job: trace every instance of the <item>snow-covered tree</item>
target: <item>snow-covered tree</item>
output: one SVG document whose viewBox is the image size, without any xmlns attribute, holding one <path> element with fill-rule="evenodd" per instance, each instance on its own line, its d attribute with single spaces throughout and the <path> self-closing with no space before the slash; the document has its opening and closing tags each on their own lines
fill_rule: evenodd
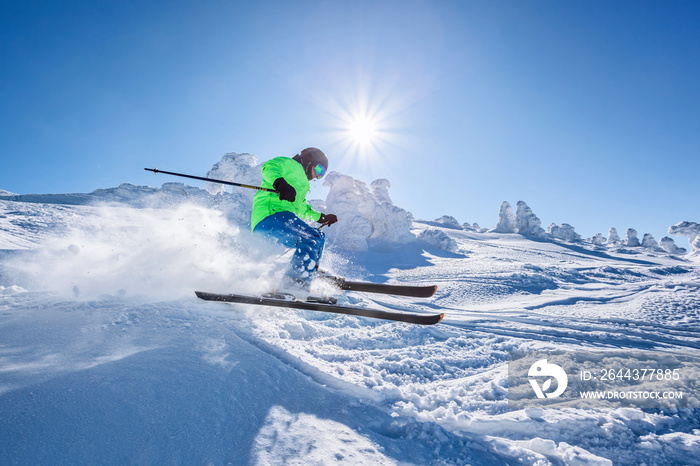
<svg viewBox="0 0 700 466">
<path fill-rule="evenodd" d="M 688 236 L 692 254 L 700 254 L 700 224 L 688 221 L 683 221 L 671 226 L 668 231 L 671 234 L 675 235 Z"/>
<path fill-rule="evenodd" d="M 660 247 L 667 252 L 673 254 L 687 254 L 687 249 L 678 247 L 673 239 L 665 235 L 660 241 Z"/>
<path fill-rule="evenodd" d="M 487 230 L 480 227 L 481 226 L 477 223 L 469 224 L 468 222 L 464 222 L 466 223 L 462 224 L 462 228 L 463 230 L 479 232 L 480 233 L 486 232 Z"/>
<path fill-rule="evenodd" d="M 258 162 L 257 156 L 247 153 L 236 153 L 234 152 L 225 154 L 220 161 L 213 165 L 206 176 L 211 178 L 258 186 L 262 183 L 261 165 Z M 223 184 L 206 182 L 206 189 L 212 194 L 224 193 L 229 187 Z M 247 190 L 241 192 L 238 187 L 233 193 L 242 192 L 248 194 L 252 197 L 256 192 Z"/>
<path fill-rule="evenodd" d="M 617 245 L 621 243 L 621 239 L 615 227 L 611 227 L 608 233 L 608 238 L 607 236 L 606 244 L 611 245 Z"/>
<path fill-rule="evenodd" d="M 524 201 L 518 201 L 515 222 L 518 233 L 527 236 L 539 238 L 545 238 L 545 232 L 541 225 L 541 221 Z"/>
<path fill-rule="evenodd" d="M 639 247 L 641 244 L 638 238 L 638 233 L 635 229 L 631 228 L 629 228 L 626 232 L 625 246 L 632 247 Z"/>
<path fill-rule="evenodd" d="M 370 188 L 375 199 L 379 204 L 385 204 L 383 203 L 393 204 L 388 192 L 388 191 L 391 186 L 391 182 L 387 179 L 377 179 L 370 184 Z"/>
<path fill-rule="evenodd" d="M 505 200 L 501 205 L 499 213 L 498 222 L 496 226 L 492 231 L 499 233 L 517 233 L 516 224 L 516 220 L 511 205 Z"/>
<path fill-rule="evenodd" d="M 642 247 L 649 249 L 656 250 L 660 250 L 659 244 L 658 243 L 652 235 L 648 233 L 645 233 L 644 235 L 641 243 Z"/>
<path fill-rule="evenodd" d="M 360 211 L 370 222 L 372 226 L 372 232 L 368 239 L 403 244 L 415 241 L 415 236 L 411 232 L 413 217 L 411 213 L 393 204 L 388 192 L 391 185 L 388 179 L 376 179 L 370 185 L 371 192 L 360 205 Z M 365 186 L 361 181 L 355 181 L 358 185 Z"/>
<path fill-rule="evenodd" d="M 390 183 L 386 180 L 376 180 L 371 185 L 371 191 L 367 188 L 366 184 L 351 177 L 337 172 L 331 172 L 325 177 L 324 186 L 331 188 L 325 202 L 327 210 L 336 214 L 339 220 L 337 225 L 327 230 L 326 234 L 329 240 L 341 247 L 356 250 L 368 250 L 370 240 L 390 242 L 403 244 L 416 240 L 415 236 L 411 232 L 413 217 L 411 213 L 394 205 L 388 194 Z"/>
<path fill-rule="evenodd" d="M 602 246 L 606 244 L 606 239 L 601 233 L 597 233 L 594 237 L 590 238 L 590 242 L 595 245 L 600 246 Z"/>
<path fill-rule="evenodd" d="M 574 227 L 566 223 L 562 224 L 559 226 L 553 223 L 547 228 L 547 233 L 556 238 L 571 242 L 577 242 L 581 241 L 581 236 L 575 232 Z"/>
<path fill-rule="evenodd" d="M 366 200 L 368 192 L 357 184 L 352 177 L 332 172 L 327 175 L 324 185 L 331 188 L 326 200 L 327 209 L 338 216 L 338 222 L 334 227 L 327 230 L 327 237 L 341 247 L 353 250 L 368 250 L 367 240 L 373 231 L 371 221 L 359 212 L 359 205 Z"/>
<path fill-rule="evenodd" d="M 258 186 L 262 183 L 261 164 L 258 164 L 257 156 L 246 153 L 236 153 L 226 153 L 220 161 L 213 165 L 206 176 L 211 178 Z M 252 209 L 253 198 L 255 194 L 254 190 L 236 187 L 232 187 L 217 183 L 206 182 L 206 190 L 213 195 L 217 195 L 217 199 L 223 204 L 218 207 L 225 211 L 229 219 L 236 222 L 245 223 L 249 222 Z M 229 189 L 231 194 L 226 194 Z"/>
</svg>

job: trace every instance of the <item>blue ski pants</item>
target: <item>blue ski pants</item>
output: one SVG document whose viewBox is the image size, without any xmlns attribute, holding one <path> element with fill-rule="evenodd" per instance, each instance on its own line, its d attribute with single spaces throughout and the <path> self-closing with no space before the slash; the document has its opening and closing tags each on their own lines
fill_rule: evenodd
<svg viewBox="0 0 700 466">
<path fill-rule="evenodd" d="M 296 282 L 307 290 L 321 258 L 326 236 L 317 228 L 311 227 L 292 212 L 279 212 L 265 218 L 256 225 L 254 232 L 276 240 L 285 246 L 295 249 L 289 270 L 285 274 L 284 280 L 288 282 Z"/>
</svg>

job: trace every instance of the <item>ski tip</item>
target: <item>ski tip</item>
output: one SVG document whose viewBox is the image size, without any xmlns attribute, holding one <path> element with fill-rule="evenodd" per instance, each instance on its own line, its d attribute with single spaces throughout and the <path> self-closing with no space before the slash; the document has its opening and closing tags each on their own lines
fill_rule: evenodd
<svg viewBox="0 0 700 466">
<path fill-rule="evenodd" d="M 439 318 L 438 323 L 442 321 L 444 318 L 445 314 L 443 313 L 440 314 L 440 320 Z"/>
</svg>

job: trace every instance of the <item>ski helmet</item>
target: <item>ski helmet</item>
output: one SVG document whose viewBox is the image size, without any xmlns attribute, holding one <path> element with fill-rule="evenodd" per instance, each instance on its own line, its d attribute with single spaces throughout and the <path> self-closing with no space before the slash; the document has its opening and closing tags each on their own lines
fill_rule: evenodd
<svg viewBox="0 0 700 466">
<path fill-rule="evenodd" d="M 324 152 L 316 148 L 310 147 L 301 151 L 299 155 L 299 161 L 302 165 L 308 171 L 314 168 L 319 178 L 327 172 L 328 166 L 328 159 Z M 323 166 L 322 170 L 315 168 L 319 165 Z"/>
</svg>

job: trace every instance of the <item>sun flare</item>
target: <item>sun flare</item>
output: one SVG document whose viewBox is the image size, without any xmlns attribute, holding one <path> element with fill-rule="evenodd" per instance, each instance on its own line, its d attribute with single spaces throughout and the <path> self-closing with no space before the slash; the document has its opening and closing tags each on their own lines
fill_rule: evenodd
<svg viewBox="0 0 700 466">
<path fill-rule="evenodd" d="M 359 117 L 351 120 L 349 127 L 350 138 L 356 143 L 360 145 L 367 145 L 373 143 L 377 135 L 377 126 L 370 118 L 364 117 Z"/>
<path fill-rule="evenodd" d="M 393 144 L 393 135 L 387 124 L 387 116 L 379 109 L 369 108 L 369 103 L 364 103 L 353 111 L 346 107 L 343 112 L 339 112 L 336 133 L 343 152 L 361 165 L 367 167 L 371 165 L 377 166 L 383 160 L 387 159 L 386 149 Z"/>
<path fill-rule="evenodd" d="M 380 172 L 390 165 L 402 148 L 407 136 L 402 128 L 403 115 L 410 101 L 395 96 L 394 88 L 385 86 L 380 83 L 362 83 L 370 78 L 360 81 L 350 88 L 327 94 L 320 105 L 329 122 L 328 128 L 332 138 L 335 152 L 341 154 L 347 166 L 372 172 Z"/>
</svg>

